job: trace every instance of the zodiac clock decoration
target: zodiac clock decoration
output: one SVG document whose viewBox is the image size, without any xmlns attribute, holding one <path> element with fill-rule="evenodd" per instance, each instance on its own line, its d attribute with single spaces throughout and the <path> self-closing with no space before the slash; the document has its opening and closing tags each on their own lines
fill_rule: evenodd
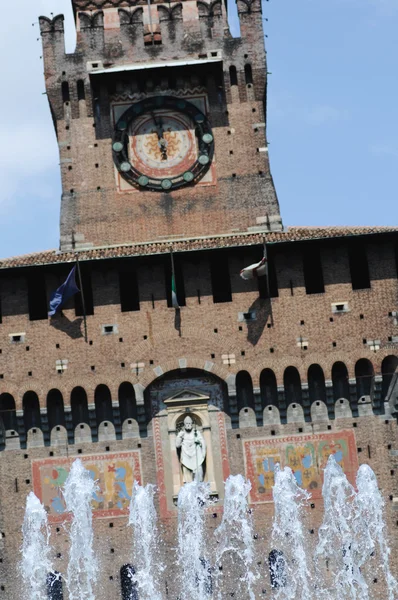
<svg viewBox="0 0 398 600">
<path fill-rule="evenodd" d="M 131 105 L 116 122 L 112 144 L 114 162 L 121 176 L 130 184 L 139 189 L 166 192 L 197 183 L 210 168 L 214 153 L 214 140 L 210 124 L 205 114 L 190 101 L 170 96 L 154 96 L 142 100 Z"/>
</svg>

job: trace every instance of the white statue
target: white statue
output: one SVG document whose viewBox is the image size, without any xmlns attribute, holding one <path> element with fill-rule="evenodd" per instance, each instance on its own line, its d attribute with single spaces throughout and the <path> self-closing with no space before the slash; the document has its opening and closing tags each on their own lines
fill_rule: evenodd
<svg viewBox="0 0 398 600">
<path fill-rule="evenodd" d="M 178 434 L 176 438 L 176 448 L 181 449 L 180 456 L 180 461 L 182 466 L 184 483 L 188 483 L 194 481 L 202 482 L 204 477 L 203 466 L 206 456 L 206 446 L 205 441 L 199 430 L 193 428 L 193 421 L 191 417 L 187 416 L 184 420 L 184 426 Z"/>
</svg>

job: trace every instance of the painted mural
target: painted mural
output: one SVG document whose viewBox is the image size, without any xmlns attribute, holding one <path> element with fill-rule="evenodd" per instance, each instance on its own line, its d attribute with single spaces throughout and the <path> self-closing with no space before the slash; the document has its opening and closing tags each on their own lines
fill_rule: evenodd
<svg viewBox="0 0 398 600">
<path fill-rule="evenodd" d="M 126 515 L 128 511 L 134 480 L 141 482 L 140 452 L 136 451 L 83 456 L 79 457 L 93 478 L 98 482 L 99 490 L 93 497 L 92 504 L 94 517 L 114 517 Z M 69 473 L 70 468 L 73 462 L 77 457 L 60 457 L 32 461 L 33 481 L 33 491 L 43 503 L 48 514 L 50 524 L 62 521 L 67 517 L 62 490 Z"/>
<path fill-rule="evenodd" d="M 350 430 L 333 433 L 326 433 L 306 435 L 294 435 L 286 437 L 275 437 L 268 439 L 251 439 L 243 441 L 246 477 L 252 482 L 251 502 L 255 503 L 268 502 L 272 501 L 272 487 L 274 483 L 274 474 L 275 466 L 278 462 L 282 467 L 289 466 L 292 470 L 299 486 L 310 491 L 314 499 L 321 497 L 321 493 L 323 481 L 323 472 L 328 458 L 332 453 L 350 481 L 354 485 L 358 464 L 354 431 Z"/>
</svg>

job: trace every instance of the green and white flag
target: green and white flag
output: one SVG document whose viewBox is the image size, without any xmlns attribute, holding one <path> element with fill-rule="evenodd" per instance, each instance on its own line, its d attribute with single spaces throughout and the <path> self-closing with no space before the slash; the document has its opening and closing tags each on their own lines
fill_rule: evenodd
<svg viewBox="0 0 398 600">
<path fill-rule="evenodd" d="M 171 291 L 172 307 L 177 309 L 180 308 L 178 303 L 176 285 L 175 279 L 174 268 L 172 274 Z"/>
</svg>

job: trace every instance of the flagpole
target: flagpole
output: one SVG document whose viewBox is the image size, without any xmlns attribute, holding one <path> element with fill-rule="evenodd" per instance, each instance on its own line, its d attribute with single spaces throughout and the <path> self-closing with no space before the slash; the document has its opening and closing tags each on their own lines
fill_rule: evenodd
<svg viewBox="0 0 398 600">
<path fill-rule="evenodd" d="M 84 334 L 85 342 L 88 343 L 87 325 L 86 312 L 85 304 L 83 287 L 81 274 L 80 265 L 78 258 L 78 256 L 76 253 L 76 261 L 80 290 L 82 302 L 83 316 L 84 330 Z"/>
<path fill-rule="evenodd" d="M 264 237 L 263 240 L 263 250 L 265 261 L 265 276 L 267 292 L 267 295 L 269 299 L 271 325 L 273 326 L 274 324 L 273 314 L 272 307 L 272 300 L 270 295 L 269 274 L 268 251 L 267 253 L 266 241 Z"/>
<path fill-rule="evenodd" d="M 172 285 L 174 281 L 175 291 L 176 301 L 178 305 L 177 291 L 177 288 L 175 274 L 174 259 L 172 246 L 170 246 L 171 270 L 172 268 Z M 172 304 L 174 307 L 173 300 L 173 285 L 171 291 Z"/>
</svg>

